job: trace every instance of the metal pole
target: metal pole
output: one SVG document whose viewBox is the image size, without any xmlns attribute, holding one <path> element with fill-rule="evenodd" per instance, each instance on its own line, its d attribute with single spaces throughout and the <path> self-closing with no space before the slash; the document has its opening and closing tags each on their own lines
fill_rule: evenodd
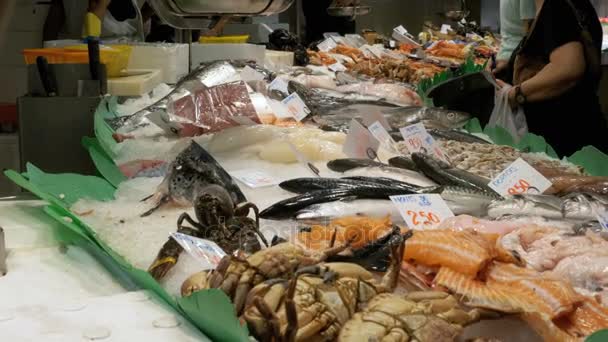
<svg viewBox="0 0 608 342">
<path fill-rule="evenodd" d="M 7 271 L 7 267 L 6 262 L 7 253 L 5 243 L 5 238 L 3 229 L 0 226 L 0 276 L 2 276 L 6 275 Z"/>
</svg>

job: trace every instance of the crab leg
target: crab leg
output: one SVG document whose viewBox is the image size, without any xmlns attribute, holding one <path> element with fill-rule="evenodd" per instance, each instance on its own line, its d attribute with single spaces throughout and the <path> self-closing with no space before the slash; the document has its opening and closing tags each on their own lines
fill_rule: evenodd
<svg viewBox="0 0 608 342">
<path fill-rule="evenodd" d="M 156 258 L 148 270 L 152 277 L 159 280 L 166 276 L 169 270 L 177 263 L 179 256 L 183 250 L 179 243 L 172 238 L 169 238 L 161 248 Z M 192 228 L 181 226 L 180 220 L 178 220 L 178 232 L 190 235 L 196 235 L 196 231 Z M 179 218 L 182 219 L 182 216 L 187 215 L 185 213 Z"/>
<path fill-rule="evenodd" d="M 287 324 L 283 339 L 286 342 L 291 342 L 295 341 L 298 330 L 298 315 L 295 304 L 294 299 L 298 277 L 297 276 L 291 280 L 284 302 L 287 320 Z"/>
<path fill-rule="evenodd" d="M 259 211 L 258 207 L 254 204 L 249 202 L 247 202 L 240 205 L 240 206 L 235 209 L 235 216 L 247 216 L 250 208 L 254 211 L 255 217 L 256 226 L 255 231 L 258 235 L 266 247 L 270 247 L 267 241 L 259 229 L 260 224 L 259 221 Z"/>
<path fill-rule="evenodd" d="M 397 239 L 393 239 L 388 243 L 392 245 L 391 252 L 391 263 L 388 270 L 385 274 L 382 279 L 381 285 L 382 289 L 388 291 L 392 291 L 396 286 L 398 282 L 399 278 L 400 271 L 404 253 L 406 240 L 413 236 L 413 231 L 409 230 L 408 232 L 402 235 L 398 235 Z"/>
<path fill-rule="evenodd" d="M 269 326 L 268 332 L 262 337 L 262 341 L 279 341 L 281 337 L 280 328 L 280 323 L 278 318 L 275 313 L 268 306 L 261 297 L 255 298 L 253 303 L 263 317 L 266 319 Z"/>
</svg>

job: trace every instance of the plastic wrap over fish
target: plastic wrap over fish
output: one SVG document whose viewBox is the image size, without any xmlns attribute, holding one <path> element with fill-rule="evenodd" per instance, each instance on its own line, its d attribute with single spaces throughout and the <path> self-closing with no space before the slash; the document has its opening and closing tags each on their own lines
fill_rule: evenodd
<svg viewBox="0 0 608 342">
<path fill-rule="evenodd" d="M 239 75 L 235 67 L 227 61 L 217 61 L 206 65 L 202 65 L 198 67 L 189 74 L 180 79 L 173 90 L 168 94 L 156 102 L 141 110 L 131 115 L 115 118 L 108 120 L 109 125 L 119 133 L 128 133 L 140 127 L 148 124 L 148 117 L 156 113 L 165 114 L 168 104 L 190 95 L 192 90 L 202 87 L 212 87 L 222 84 L 236 81 L 240 79 Z"/>
<path fill-rule="evenodd" d="M 252 125 L 261 123 L 244 82 L 243 81 L 231 83 L 223 84 L 212 87 L 200 87 L 191 90 L 189 94 L 169 102 L 167 108 L 167 113 L 170 119 L 183 125 L 193 125 L 201 129 L 197 134 L 201 134 L 220 131 L 224 129 L 240 125 Z M 181 131 L 180 135 L 185 135 Z"/>
</svg>

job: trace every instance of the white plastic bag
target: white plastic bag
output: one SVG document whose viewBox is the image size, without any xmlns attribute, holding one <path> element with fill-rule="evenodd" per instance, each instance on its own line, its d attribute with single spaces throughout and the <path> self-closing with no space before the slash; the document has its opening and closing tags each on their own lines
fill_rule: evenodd
<svg viewBox="0 0 608 342">
<path fill-rule="evenodd" d="M 488 124 L 489 127 L 500 126 L 507 130 L 514 138 L 518 143 L 522 136 L 528 132 L 528 128 L 524 111 L 522 107 L 518 107 L 514 113 L 509 103 L 508 98 L 509 90 L 513 87 L 509 86 L 504 86 L 504 87 L 496 91 L 495 98 L 495 105 Z"/>
</svg>

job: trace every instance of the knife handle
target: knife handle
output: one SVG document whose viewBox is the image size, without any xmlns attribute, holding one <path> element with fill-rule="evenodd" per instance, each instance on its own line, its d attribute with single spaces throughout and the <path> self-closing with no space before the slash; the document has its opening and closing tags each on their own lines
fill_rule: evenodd
<svg viewBox="0 0 608 342">
<path fill-rule="evenodd" d="M 51 76 L 47 59 L 43 56 L 38 56 L 36 59 L 37 68 L 42 84 L 47 96 L 56 96 L 56 89 L 53 84 L 51 80 Z"/>
<path fill-rule="evenodd" d="M 92 80 L 99 80 L 99 76 L 100 54 L 99 39 L 94 37 L 89 37 L 88 41 L 89 67 Z"/>
</svg>

